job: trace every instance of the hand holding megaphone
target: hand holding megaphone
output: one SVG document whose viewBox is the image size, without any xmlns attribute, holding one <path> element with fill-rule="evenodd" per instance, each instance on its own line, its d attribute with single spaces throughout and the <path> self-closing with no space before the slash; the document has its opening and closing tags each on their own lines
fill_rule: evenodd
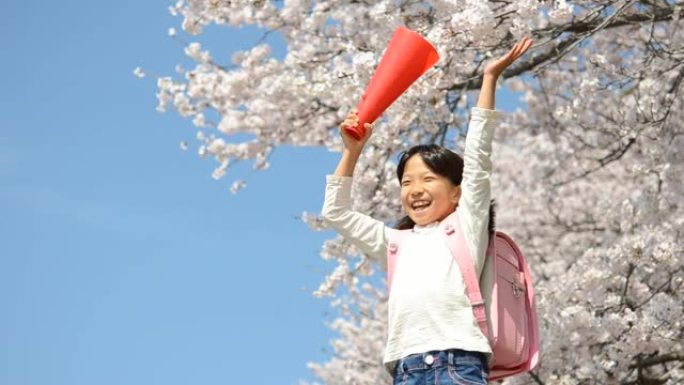
<svg viewBox="0 0 684 385">
<path fill-rule="evenodd" d="M 365 144 L 372 133 L 373 125 L 372 123 L 364 123 L 363 136 L 357 137 L 350 134 L 351 130 L 359 125 L 359 118 L 356 109 L 352 109 L 345 119 L 340 125 L 340 131 L 345 148 L 346 148 L 352 152 L 358 154 L 362 151 Z"/>
<path fill-rule="evenodd" d="M 408 87 L 439 60 L 439 56 L 433 46 L 418 34 L 404 27 L 399 27 L 393 36 L 358 106 L 358 123 L 345 129 L 348 134 L 358 141 L 366 135 L 365 124 L 374 122 Z"/>
</svg>

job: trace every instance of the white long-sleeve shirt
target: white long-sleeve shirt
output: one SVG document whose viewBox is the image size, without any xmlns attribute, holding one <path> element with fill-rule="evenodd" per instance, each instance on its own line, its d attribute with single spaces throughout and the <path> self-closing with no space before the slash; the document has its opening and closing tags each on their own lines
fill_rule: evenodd
<svg viewBox="0 0 684 385">
<path fill-rule="evenodd" d="M 398 359 L 411 354 L 456 348 L 466 350 L 484 352 L 491 358 L 491 348 L 475 320 L 458 264 L 452 256 L 444 240 L 444 236 L 438 229 L 439 221 L 426 225 L 415 225 L 412 232 L 403 240 L 401 253 L 396 263 L 388 307 L 388 334 L 383 363 L 391 374 Z M 461 186 L 462 194 L 456 211 L 477 273 L 481 275 L 486 259 L 486 251 L 489 238 L 488 230 L 490 199 L 491 152 L 493 131 L 499 111 L 473 107 L 466 139 L 463 176 Z M 371 258 L 383 261 L 387 258 L 388 228 L 384 223 L 352 209 L 351 192 L 352 178 L 328 175 L 322 216 L 326 223 L 358 247 Z M 482 276 L 480 284 L 489 281 L 492 277 Z M 482 292 L 486 302 L 491 293 Z"/>
</svg>

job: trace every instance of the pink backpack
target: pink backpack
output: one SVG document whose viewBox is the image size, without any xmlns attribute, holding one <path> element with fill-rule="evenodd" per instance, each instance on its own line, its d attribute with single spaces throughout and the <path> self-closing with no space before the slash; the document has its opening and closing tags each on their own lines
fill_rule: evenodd
<svg viewBox="0 0 684 385">
<path fill-rule="evenodd" d="M 491 274 L 491 302 L 485 304 L 480 288 L 479 281 L 455 211 L 442 221 L 439 226 L 445 234 L 445 240 L 462 273 L 467 293 L 476 319 L 483 333 L 488 339 L 493 352 L 493 358 L 489 364 L 490 368 L 489 380 L 492 381 L 532 370 L 539 364 L 539 340 L 536 310 L 531 276 L 523 255 L 512 239 L 507 235 L 498 231 L 488 244 L 487 258 L 494 258 L 493 263 L 485 263 L 484 269 L 492 269 Z M 395 267 L 403 239 L 413 230 L 398 230 L 392 229 L 389 234 L 387 283 L 390 291 Z M 490 334 L 485 306 L 489 312 L 491 327 Z"/>
</svg>

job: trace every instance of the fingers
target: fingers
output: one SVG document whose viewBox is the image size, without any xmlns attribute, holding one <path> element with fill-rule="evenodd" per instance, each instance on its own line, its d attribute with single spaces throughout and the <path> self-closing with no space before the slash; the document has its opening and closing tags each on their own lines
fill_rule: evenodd
<svg viewBox="0 0 684 385">
<path fill-rule="evenodd" d="M 525 53 L 529 48 L 534 41 L 525 36 L 520 39 L 502 59 L 504 63 L 508 66 L 520 57 L 525 54 Z"/>
<path fill-rule="evenodd" d="M 504 55 L 486 65 L 484 71 L 485 74 L 493 75 L 498 77 L 502 72 L 520 57 L 525 54 L 527 50 L 531 47 L 533 41 L 526 36 L 524 36 Z"/>
<path fill-rule="evenodd" d="M 341 127 L 345 128 L 354 127 L 358 125 L 359 119 L 357 114 L 356 113 L 356 109 L 353 109 L 347 116 L 343 122 L 341 123 Z"/>
<path fill-rule="evenodd" d="M 344 130 L 347 129 L 357 127 L 359 124 L 359 118 L 357 114 L 358 110 L 355 108 L 350 111 L 350 112 L 345 119 L 340 125 L 340 129 Z M 364 123 L 365 133 L 364 138 L 368 137 L 372 131 L 374 127 L 374 123 Z"/>
<path fill-rule="evenodd" d="M 515 60 L 524 54 L 529 48 L 532 45 L 533 41 L 526 36 L 522 38 L 516 43 L 509 53 L 511 56 L 513 60 Z"/>
<path fill-rule="evenodd" d="M 369 123 L 365 123 L 364 126 L 365 130 L 364 135 L 362 138 L 362 141 L 364 141 L 368 139 L 372 133 L 374 126 L 374 124 Z"/>
</svg>

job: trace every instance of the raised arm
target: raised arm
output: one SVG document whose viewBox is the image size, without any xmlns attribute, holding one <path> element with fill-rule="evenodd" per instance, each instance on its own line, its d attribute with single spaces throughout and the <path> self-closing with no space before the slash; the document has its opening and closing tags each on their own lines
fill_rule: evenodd
<svg viewBox="0 0 684 385">
<path fill-rule="evenodd" d="M 506 67 L 525 53 L 532 43 L 529 39 L 523 38 L 505 55 L 487 64 L 483 76 L 482 86 L 476 107 L 473 108 L 468 127 L 464 157 L 464 166 L 462 184 L 462 193 L 459 203 L 459 216 L 472 257 L 475 263 L 476 270 L 479 274 L 484 263 L 485 251 L 489 239 L 488 228 L 491 192 L 490 188 L 492 141 L 498 115 L 495 106 L 495 95 L 497 79 Z"/>
<path fill-rule="evenodd" d="M 507 54 L 489 63 L 485 66 L 480 94 L 477 103 L 477 107 L 491 110 L 495 110 L 495 97 L 496 83 L 498 78 L 505 69 L 527 51 L 531 45 L 533 41 L 524 36 Z"/>
<path fill-rule="evenodd" d="M 344 142 L 344 148 L 339 162 L 334 174 L 326 176 L 326 188 L 324 202 L 321 215 L 325 222 L 342 236 L 355 245 L 370 258 L 383 262 L 386 254 L 385 238 L 385 227 L 384 223 L 369 216 L 353 210 L 351 197 L 352 179 L 354 169 L 364 146 L 371 134 L 373 126 L 367 123 L 364 137 L 357 140 L 347 134 L 344 128 L 355 126 L 358 122 L 356 111 L 352 111 L 340 126 L 340 133 Z"/>
<path fill-rule="evenodd" d="M 353 176 L 353 171 L 365 144 L 372 133 L 373 125 L 368 123 L 364 124 L 365 130 L 365 135 L 359 140 L 357 140 L 352 137 L 346 132 L 345 128 L 357 126 L 359 119 L 356 111 L 354 108 L 340 126 L 340 134 L 343 140 L 344 146 L 340 160 L 336 169 L 334 175 L 339 176 L 345 176 L 349 177 Z"/>
</svg>

